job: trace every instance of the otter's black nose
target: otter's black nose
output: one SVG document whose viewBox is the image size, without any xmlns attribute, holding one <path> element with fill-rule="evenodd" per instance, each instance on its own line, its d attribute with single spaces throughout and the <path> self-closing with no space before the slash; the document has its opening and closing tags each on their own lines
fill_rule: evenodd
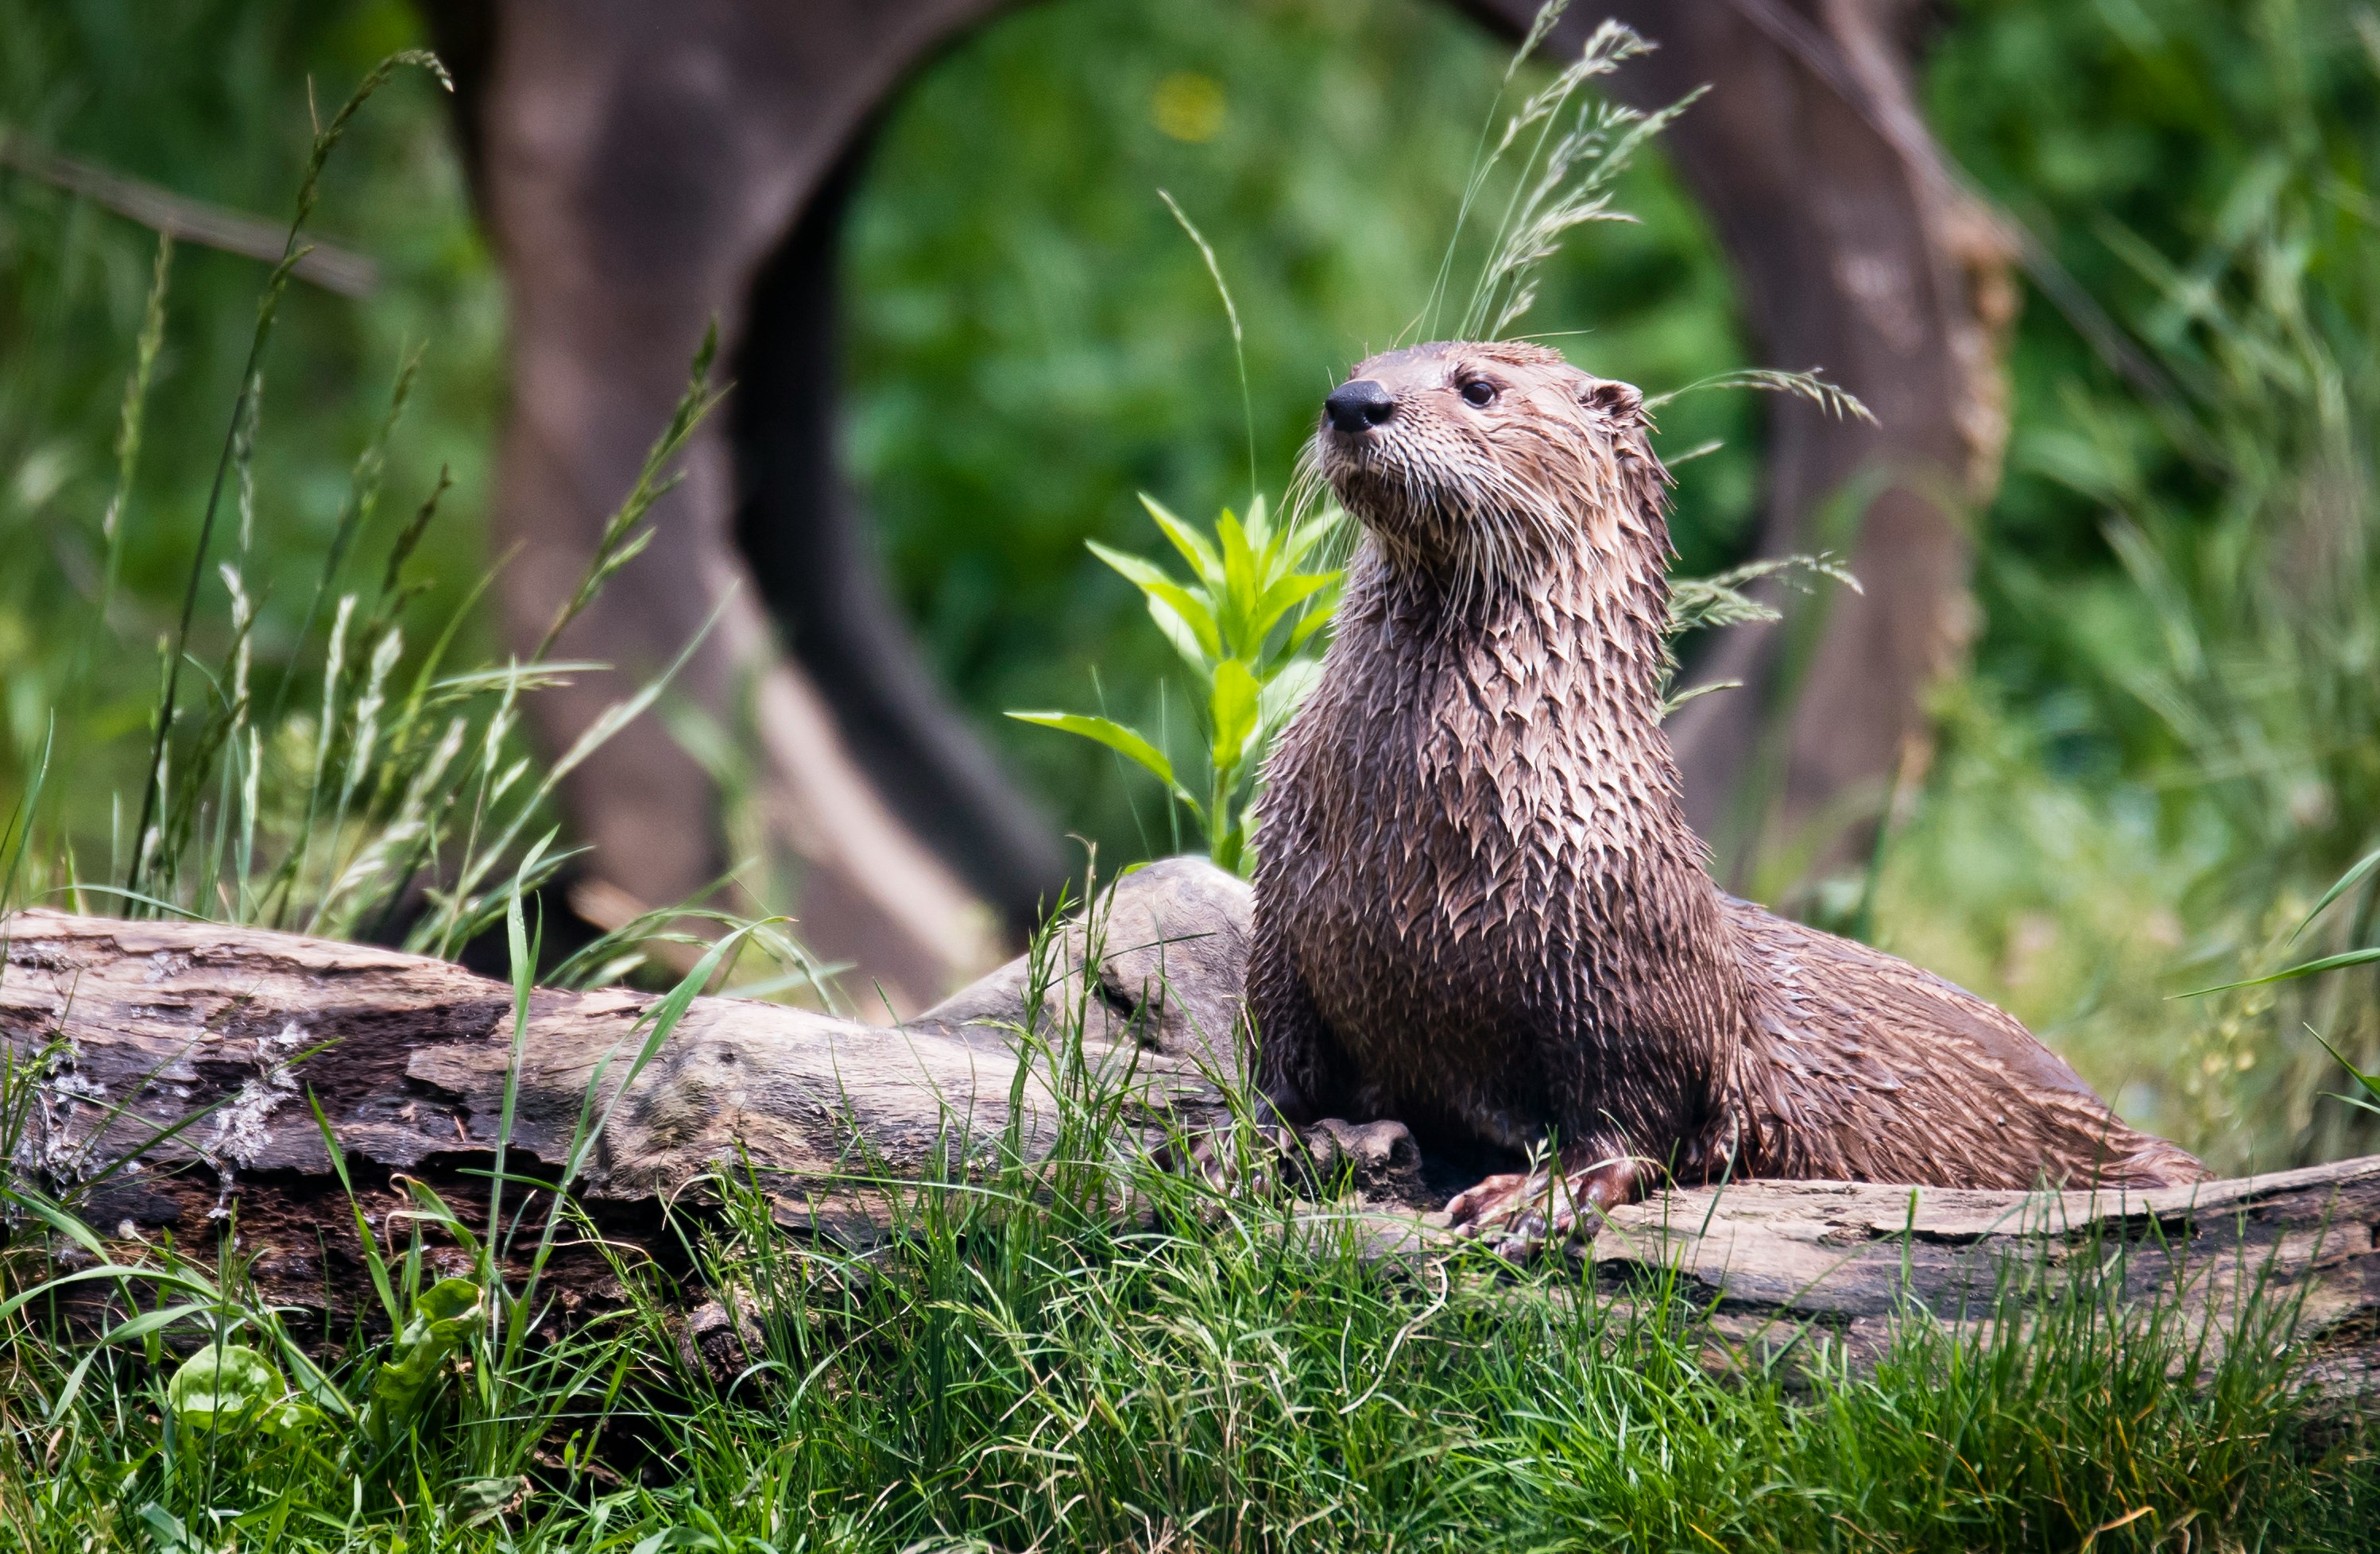
<svg viewBox="0 0 2380 1554">
<path fill-rule="evenodd" d="M 1338 431 L 1354 434 L 1390 419 L 1395 409 L 1394 398 L 1379 382 L 1366 379 L 1346 382 L 1325 399 L 1324 417 Z"/>
</svg>

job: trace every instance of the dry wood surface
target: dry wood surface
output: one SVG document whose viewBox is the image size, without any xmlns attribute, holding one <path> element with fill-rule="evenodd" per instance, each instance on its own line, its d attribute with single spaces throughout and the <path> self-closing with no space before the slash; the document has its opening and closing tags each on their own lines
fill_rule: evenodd
<svg viewBox="0 0 2380 1554">
<path fill-rule="evenodd" d="M 510 988 L 444 963 L 381 949 L 201 923 L 115 920 L 31 910 L 6 919 L 0 1030 L 24 1107 L 13 1171 L 71 1203 L 104 1238 L 205 1251 L 229 1223 L 270 1297 L 344 1310 L 363 1292 L 351 1214 L 314 1113 L 321 1107 L 370 1220 L 384 1234 L 411 1179 L 466 1207 L 483 1200 L 515 1038 Z M 1246 887 L 1197 860 L 1173 860 L 1129 874 L 1033 965 L 1015 961 L 902 1026 L 873 1026 L 769 1002 L 698 998 L 650 1063 L 630 1075 L 654 996 L 625 990 L 534 992 L 520 1044 L 512 1169 L 550 1179 L 593 1111 L 612 1110 L 577 1185 L 590 1218 L 614 1247 L 682 1268 L 684 1248 L 663 1212 L 722 1172 L 751 1175 L 794 1233 L 880 1234 L 886 1208 L 853 1173 L 911 1178 L 1014 1142 L 1031 1155 L 1050 1147 L 1059 1114 L 1047 1048 L 1021 1040 L 1028 1006 L 1085 1010 L 1084 1054 L 1129 1091 L 1129 1117 L 1211 1121 L 1221 1099 L 1210 1076 L 1230 1073 L 1247 917 Z M 1674 1269 L 1730 1337 L 1770 1344 L 1829 1337 L 1871 1358 L 1899 1316 L 1920 1308 L 1949 1323 L 1979 1321 L 2010 1277 L 2054 1296 L 2078 1264 L 2112 1269 L 2111 1291 L 2144 1310 L 2180 1300 L 2186 1320 L 2231 1333 L 2244 1310 L 2284 1310 L 2314 1378 L 2350 1391 L 2380 1386 L 2380 1158 L 2152 1193 L 2014 1193 L 1768 1181 L 1663 1193 L 1615 1211 L 1589 1252 L 1603 1283 L 1623 1289 Z M 1428 1256 L 1449 1243 L 1434 1215 L 1362 1201 L 1316 1215 L 1358 1214 L 1378 1257 Z M 574 1304 L 615 1300 L 610 1262 L 585 1244 L 553 1269 Z M 1410 1159 L 1390 1161 L 1358 1130 L 1341 1150 L 1361 1183 L 1415 1190 Z"/>
</svg>

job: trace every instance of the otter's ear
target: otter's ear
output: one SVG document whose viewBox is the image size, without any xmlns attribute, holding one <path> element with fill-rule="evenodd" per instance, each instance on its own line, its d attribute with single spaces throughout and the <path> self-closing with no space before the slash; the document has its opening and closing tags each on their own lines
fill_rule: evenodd
<svg viewBox="0 0 2380 1554">
<path fill-rule="evenodd" d="M 1632 384 L 1616 381 L 1595 380 L 1581 393 L 1580 399 L 1584 406 L 1619 422 L 1631 422 L 1641 419 L 1643 397 L 1640 390 Z"/>
</svg>

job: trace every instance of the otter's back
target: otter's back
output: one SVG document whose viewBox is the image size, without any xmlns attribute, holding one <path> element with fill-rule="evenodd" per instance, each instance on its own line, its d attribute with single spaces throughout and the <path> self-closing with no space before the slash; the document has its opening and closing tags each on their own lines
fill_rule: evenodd
<svg viewBox="0 0 2380 1554">
<path fill-rule="evenodd" d="M 1949 982 L 1871 947 L 1776 917 L 1753 904 L 1723 896 L 1722 908 L 1752 987 L 1744 1085 L 1754 1135 L 1748 1168 L 1755 1175 L 2020 1189 L 2040 1184 L 2160 1186 L 2204 1180 L 2206 1169 L 2180 1148 L 2125 1125 L 2074 1072 L 2007 1014 Z"/>
</svg>

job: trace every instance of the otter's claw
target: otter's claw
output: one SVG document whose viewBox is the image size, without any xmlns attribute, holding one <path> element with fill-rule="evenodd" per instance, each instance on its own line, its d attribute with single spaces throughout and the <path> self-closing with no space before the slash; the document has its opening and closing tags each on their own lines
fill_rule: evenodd
<svg viewBox="0 0 2380 1554">
<path fill-rule="evenodd" d="M 1237 1196 L 1268 1196 L 1284 1185 L 1302 1193 L 1319 1195 L 1346 1178 L 1359 1193 L 1386 1201 L 1413 1203 L 1421 1192 L 1421 1156 L 1410 1131 L 1401 1123 L 1383 1121 L 1359 1124 L 1333 1118 L 1299 1129 L 1277 1123 L 1257 1128 L 1257 1146 L 1245 1161 L 1229 1131 L 1208 1132 L 1191 1140 L 1184 1156 L 1167 1155 L 1160 1163 L 1199 1177 L 1217 1191 Z"/>
<path fill-rule="evenodd" d="M 1215 1129 L 1195 1136 L 1184 1153 L 1167 1152 L 1159 1162 L 1163 1167 L 1200 1180 L 1219 1194 L 1231 1196 L 1267 1197 L 1274 1192 L 1280 1159 L 1288 1153 L 1290 1135 L 1281 1128 L 1263 1128 L 1257 1133 L 1264 1147 L 1244 1153 L 1228 1129 Z"/>
<path fill-rule="evenodd" d="M 1593 1239 L 1609 1208 L 1632 1199 L 1642 1183 L 1637 1161 L 1630 1157 L 1603 1158 L 1576 1167 L 1490 1176 L 1458 1196 L 1446 1206 L 1451 1229 L 1485 1241 L 1498 1256 L 1515 1262 L 1527 1261 L 1549 1244 L 1581 1244 Z"/>
</svg>

